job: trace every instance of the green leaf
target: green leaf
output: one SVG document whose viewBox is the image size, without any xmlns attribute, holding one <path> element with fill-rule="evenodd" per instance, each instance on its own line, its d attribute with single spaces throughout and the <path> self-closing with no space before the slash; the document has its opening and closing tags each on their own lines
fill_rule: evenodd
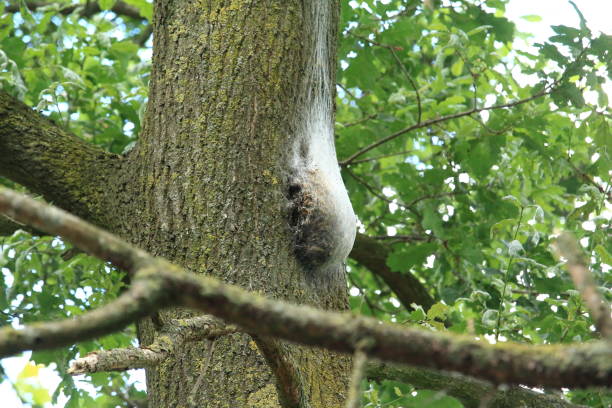
<svg viewBox="0 0 612 408">
<path fill-rule="evenodd" d="M 434 234 L 437 238 L 444 239 L 446 236 L 446 232 L 443 227 L 443 223 L 441 215 L 437 212 L 435 208 L 431 206 L 424 207 L 423 215 L 423 219 L 422 224 L 424 228 L 432 230 Z"/>
<path fill-rule="evenodd" d="M 451 72 L 454 76 L 458 76 L 462 73 L 464 64 L 463 59 L 459 58 L 452 66 L 451 68 Z"/>
<path fill-rule="evenodd" d="M 430 307 L 431 308 L 427 311 L 427 315 L 428 319 L 432 320 L 437 319 L 444 320 L 446 316 L 449 312 L 450 310 L 449 306 L 448 306 L 443 303 L 438 302 Z"/>
<path fill-rule="evenodd" d="M 117 0 L 98 0 L 98 3 L 101 9 L 104 10 L 109 10 L 115 5 L 116 1 Z"/>
<path fill-rule="evenodd" d="M 490 327 L 494 327 L 497 325 L 498 317 L 499 314 L 498 310 L 489 309 L 484 312 L 481 320 L 483 325 Z"/>
<path fill-rule="evenodd" d="M 131 41 L 122 41 L 114 42 L 111 46 L 109 50 L 112 54 L 119 57 L 132 56 L 137 52 L 139 48 L 137 44 L 136 44 Z"/>
<path fill-rule="evenodd" d="M 409 247 L 402 247 L 394 250 L 389 256 L 386 262 L 391 269 L 395 271 L 408 271 L 412 266 L 421 264 L 425 262 L 426 258 L 436 250 L 437 246 L 435 243 L 426 243 L 424 244 L 416 245 Z"/>
<path fill-rule="evenodd" d="M 145 0 L 124 0 L 124 2 L 135 7 L 139 9 L 140 15 L 145 18 L 152 24 L 153 8 L 153 2 L 149 2 Z"/>
<path fill-rule="evenodd" d="M 541 16 L 535 15 L 523 15 L 525 16 L 521 16 L 521 19 L 531 22 L 538 22 L 542 21 L 542 20 Z"/>
</svg>

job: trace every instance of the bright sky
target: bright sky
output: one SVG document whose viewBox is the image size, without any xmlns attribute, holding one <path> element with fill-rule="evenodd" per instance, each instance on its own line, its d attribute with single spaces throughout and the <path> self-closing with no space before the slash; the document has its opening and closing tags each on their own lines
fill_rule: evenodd
<svg viewBox="0 0 612 408">
<path fill-rule="evenodd" d="M 579 19 L 571 5 L 565 0 L 510 0 L 506 14 L 509 19 L 515 22 L 519 31 L 532 33 L 533 37 L 529 42 L 541 42 L 554 34 L 549 25 L 565 25 L 578 27 Z M 612 35 L 612 0 L 573 0 L 582 12 L 590 29 L 595 32 L 605 32 Z M 23 405 L 14 392 L 11 385 L 6 381 L 0 384 L 0 399 L 2 406 L 18 408 L 27 407 L 31 405 Z M 27 363 L 28 356 L 4 359 L 2 363 L 11 381 L 15 381 L 17 377 Z M 38 380 L 43 387 L 53 391 L 59 382 L 59 379 L 52 370 L 46 369 L 39 372 Z M 530 22 L 520 18 L 526 15 L 539 15 L 543 19 L 538 22 Z M 64 407 L 65 399 L 61 399 L 53 408 Z M 138 372 L 134 379 L 142 379 L 142 372 Z M 46 406 L 51 408 L 52 404 Z"/>
</svg>

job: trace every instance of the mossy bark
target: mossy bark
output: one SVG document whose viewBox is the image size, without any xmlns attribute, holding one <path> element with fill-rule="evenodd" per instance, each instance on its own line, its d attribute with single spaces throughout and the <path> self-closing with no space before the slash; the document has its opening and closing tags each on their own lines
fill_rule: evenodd
<svg viewBox="0 0 612 408">
<path fill-rule="evenodd" d="M 196 273 L 210 274 L 248 289 L 274 297 L 331 309 L 346 309 L 346 285 L 342 274 L 314 278 L 295 260 L 292 232 L 288 222 L 286 172 L 286 155 L 296 133 L 293 118 L 298 110 L 300 83 L 305 67 L 309 35 L 306 8 L 304 1 L 162 1 L 156 1 L 153 66 L 149 101 L 144 129 L 136 149 L 130 153 L 114 183 L 122 211 L 111 222 L 114 230 L 146 250 L 169 259 Z M 156 369 L 147 370 L 147 385 L 151 407 L 182 407 L 190 405 L 212 407 L 278 407 L 280 397 L 286 406 L 338 408 L 344 404 L 349 359 L 333 353 L 236 334 L 216 340 L 213 348 L 203 343 L 190 344 Z M 139 325 L 139 337 L 144 344 L 150 343 L 165 320 L 189 315 L 188 311 L 174 310 Z M 282 380 L 278 384 L 270 366 Z"/>
<path fill-rule="evenodd" d="M 306 102 L 305 90 L 316 90 L 318 85 L 304 82 L 313 53 L 315 35 L 323 35 L 329 44 L 336 38 L 338 4 L 334 1 L 274 0 L 263 2 L 240 0 L 179 1 L 157 0 L 155 6 L 153 68 L 146 118 L 138 146 L 125 157 L 107 154 L 74 137 L 9 96 L 0 93 L 0 172 L 63 208 L 101 226 L 156 255 L 162 256 L 195 273 L 208 274 L 268 296 L 335 310 L 347 309 L 346 283 L 340 262 L 316 269 L 296 256 L 296 230 L 290 219 L 296 209 L 290 193 L 291 178 L 307 179 L 288 166 L 294 150 Z M 150 407 L 273 407 L 284 406 L 334 408 L 344 406 L 350 358 L 323 350 L 318 350 L 245 334 L 235 334 L 217 340 L 213 347 L 205 343 L 190 343 L 158 367 L 146 372 Z M 172 310 L 138 324 L 141 343 L 150 344 L 167 320 L 191 315 L 187 310 Z M 329 7 L 325 32 L 314 33 L 316 15 L 312 7 Z M 333 88 L 334 49 L 329 49 L 330 60 L 314 62 L 331 66 L 328 80 Z M 334 253 L 333 248 L 325 248 L 324 253 Z"/>
</svg>

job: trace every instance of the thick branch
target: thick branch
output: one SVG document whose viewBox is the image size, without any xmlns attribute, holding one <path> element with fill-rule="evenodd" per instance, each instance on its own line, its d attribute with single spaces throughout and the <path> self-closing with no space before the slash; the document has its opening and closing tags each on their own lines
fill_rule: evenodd
<svg viewBox="0 0 612 408">
<path fill-rule="evenodd" d="M 569 387 L 609 386 L 612 382 L 612 342 L 602 341 L 585 344 L 536 346 L 511 343 L 490 344 L 465 336 L 382 323 L 372 318 L 357 317 L 349 313 L 326 312 L 313 308 L 265 298 L 214 278 L 190 274 L 160 258 L 153 258 L 111 236 L 101 240 L 97 239 L 103 232 L 57 209 L 50 209 L 46 206 L 19 194 L 2 189 L 0 193 L 0 210 L 20 222 L 36 221 L 39 228 L 53 234 L 61 235 L 94 255 L 110 261 L 125 258 L 119 265 L 127 265 L 135 274 L 133 287 L 114 303 L 124 302 L 124 311 L 118 316 L 110 312 L 110 306 L 81 317 L 81 328 L 72 320 L 54 323 L 41 323 L 21 329 L 5 328 L 0 331 L 0 356 L 8 356 L 25 350 L 69 344 L 74 341 L 111 332 L 146 314 L 170 305 L 185 306 L 211 314 L 242 327 L 245 331 L 345 353 L 354 353 L 362 341 L 367 340 L 372 346 L 367 349 L 367 355 L 381 360 L 460 372 L 499 384 L 524 384 L 530 386 Z M 100 325 L 92 325 L 92 315 L 96 317 Z M 100 322 L 101 315 L 107 318 Z"/>
<path fill-rule="evenodd" d="M 379 382 L 390 380 L 408 383 L 420 389 L 441 390 L 447 394 L 461 401 L 466 408 L 479 408 L 483 399 L 487 396 L 490 398 L 486 406 L 498 408 L 514 408 L 522 406 L 533 408 L 577 408 L 581 407 L 565 401 L 553 395 L 543 394 L 518 386 L 511 387 L 505 390 L 498 389 L 487 382 L 460 375 L 426 369 L 375 362 L 369 362 L 366 371 L 366 375 L 368 379 Z"/>
<path fill-rule="evenodd" d="M 48 201 L 88 219 L 97 219 L 103 215 L 101 209 L 97 207 L 101 203 L 106 177 L 111 171 L 118 157 L 95 147 L 69 133 L 29 107 L 4 92 L 0 91 L 0 176 L 4 176 L 23 185 L 31 191 L 42 195 Z"/>
<path fill-rule="evenodd" d="M 388 247 L 376 240 L 362 234 L 357 234 L 353 248 L 349 256 L 356 261 L 367 268 L 373 273 L 381 277 L 385 282 L 397 296 L 399 300 L 407 309 L 411 310 L 413 303 L 417 304 L 428 310 L 435 302 L 426 289 L 414 276 L 408 273 L 401 273 L 392 271 L 385 263 L 390 251 Z"/>
<path fill-rule="evenodd" d="M 210 316 L 200 316 L 188 319 L 173 320 L 165 324 L 164 328 L 153 343 L 145 347 L 116 349 L 101 351 L 96 351 L 74 361 L 67 372 L 73 375 L 106 371 L 122 371 L 130 369 L 151 367 L 157 365 L 170 356 L 187 341 L 211 340 L 235 332 L 237 328 L 231 325 L 226 325 L 218 319 Z"/>
</svg>

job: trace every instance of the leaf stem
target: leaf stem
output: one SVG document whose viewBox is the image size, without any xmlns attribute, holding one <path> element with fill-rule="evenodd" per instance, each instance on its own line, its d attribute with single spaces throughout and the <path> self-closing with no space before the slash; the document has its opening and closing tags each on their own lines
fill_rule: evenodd
<svg viewBox="0 0 612 408">
<path fill-rule="evenodd" d="M 495 341 L 497 342 L 499 337 L 501 324 L 502 314 L 504 310 L 506 289 L 508 284 L 509 278 L 509 274 L 513 260 L 515 255 L 511 254 L 508 262 L 506 270 L 504 276 L 504 285 L 502 291 L 499 310 L 498 315 L 495 332 Z M 517 238 L 518 234 L 522 222 L 524 207 L 521 207 L 519 218 L 513 238 L 514 242 Z"/>
</svg>

